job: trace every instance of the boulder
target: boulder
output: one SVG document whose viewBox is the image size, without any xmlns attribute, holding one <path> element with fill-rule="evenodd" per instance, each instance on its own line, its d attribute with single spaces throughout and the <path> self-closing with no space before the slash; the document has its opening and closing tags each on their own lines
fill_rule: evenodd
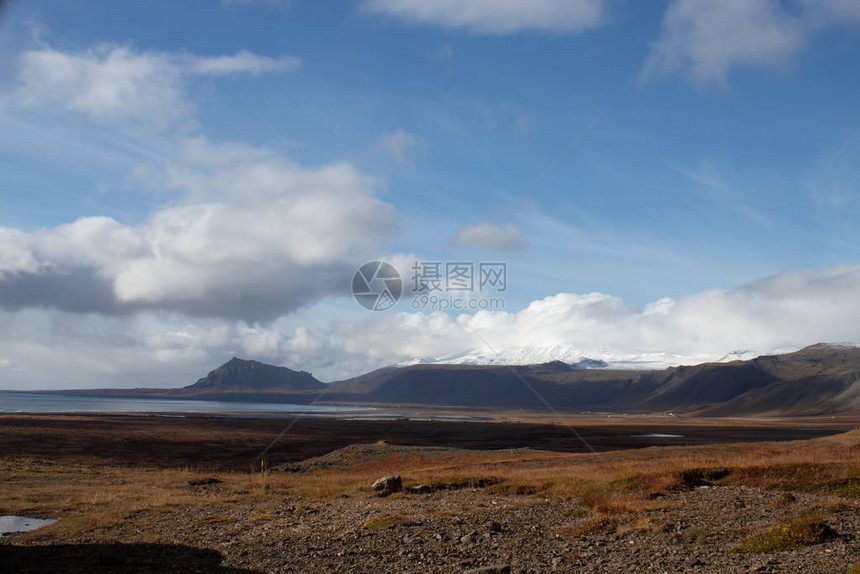
<svg viewBox="0 0 860 574">
<path fill-rule="evenodd" d="M 390 476 L 386 476 L 376 479 L 372 484 L 372 488 L 378 495 L 387 495 L 396 492 L 400 492 L 402 489 L 402 481 L 400 475 L 394 475 Z"/>
</svg>

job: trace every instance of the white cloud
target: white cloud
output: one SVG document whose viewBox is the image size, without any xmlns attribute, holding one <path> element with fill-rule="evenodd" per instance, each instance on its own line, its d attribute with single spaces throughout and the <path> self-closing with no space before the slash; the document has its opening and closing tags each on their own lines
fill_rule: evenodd
<svg viewBox="0 0 860 574">
<path fill-rule="evenodd" d="M 424 24 L 457 29 L 463 29 L 478 33 L 499 35 L 527 31 L 536 31 L 558 33 L 576 33 L 597 27 L 604 22 L 607 5 L 606 0 L 533 0 L 526 2 L 515 0 L 438 0 L 430 2 L 422 0 L 366 0 L 362 6 L 365 11 L 389 16 L 410 24 Z"/>
<path fill-rule="evenodd" d="M 49 102 L 58 103 L 71 111 L 84 113 L 95 119 L 108 120 L 131 116 L 171 119 L 188 111 L 190 105 L 185 95 L 182 79 L 182 70 L 162 54 L 138 53 L 128 48 L 103 46 L 95 49 L 74 53 L 65 53 L 48 48 L 23 53 L 20 57 L 20 87 L 16 95 L 18 100 L 25 105 L 34 105 Z"/>
<path fill-rule="evenodd" d="M 427 149 L 427 142 L 421 137 L 402 129 L 397 129 L 393 131 L 385 133 L 376 144 L 376 148 L 388 154 L 398 163 L 407 163 L 413 155 Z"/>
<path fill-rule="evenodd" d="M 712 290 L 674 300 L 666 297 L 638 310 L 616 297 L 601 293 L 581 294 L 563 293 L 539 300 L 516 312 L 486 311 L 462 315 L 402 313 L 389 317 L 374 317 L 366 323 L 338 323 L 301 332 L 301 351 L 291 349 L 297 334 L 281 342 L 281 352 L 289 364 L 330 373 L 334 377 L 352 376 L 364 370 L 416 358 L 456 356 L 470 349 L 484 349 L 475 355 L 495 360 L 495 353 L 486 348 L 488 344 L 511 361 L 563 359 L 573 361 L 583 357 L 624 362 L 651 362 L 655 364 L 691 364 L 720 358 L 739 349 L 763 353 L 797 348 L 819 342 L 860 341 L 860 266 L 783 273 L 732 290 Z M 384 333 L 367 354 L 360 343 L 373 339 L 380 333 Z"/>
<path fill-rule="evenodd" d="M 646 81 L 663 75 L 679 72 L 687 76 L 699 87 L 726 87 L 729 71 L 736 67 L 777 68 L 785 65 L 804 45 L 804 33 L 801 21 L 783 10 L 779 3 L 765 0 L 675 0 L 668 8 L 665 14 L 660 38 L 652 45 L 641 76 Z"/>
<path fill-rule="evenodd" d="M 500 225 L 489 223 L 480 223 L 460 228 L 454 235 L 453 242 L 457 244 L 487 247 L 498 249 L 516 249 L 525 246 L 525 240 L 520 230 L 511 223 Z"/>
<path fill-rule="evenodd" d="M 75 52 L 64 52 L 48 48 L 24 52 L 19 59 L 19 87 L 14 96 L 17 102 L 28 107 L 48 103 L 58 104 L 70 111 L 78 112 L 100 121 L 134 118 L 164 125 L 188 114 L 194 108 L 186 92 L 189 79 L 196 75 L 222 75 L 242 73 L 258 74 L 266 72 L 287 71 L 299 66 L 299 60 L 290 56 L 275 58 L 261 56 L 242 50 L 235 55 L 211 57 L 137 51 L 129 47 L 105 45 L 94 48 Z"/>
<path fill-rule="evenodd" d="M 218 145 L 201 138 L 187 140 L 179 157 L 165 170 L 163 186 L 180 192 L 183 199 L 157 209 L 143 225 L 127 226 L 107 217 L 85 217 L 68 224 L 29 233 L 0 227 L 0 308 L 48 307 L 80 312 L 121 313 L 146 309 L 172 310 L 194 315 L 269 320 L 324 296 L 346 292 L 355 266 L 376 255 L 380 238 L 396 233 L 392 207 L 376 198 L 377 182 L 346 163 L 323 166 L 313 171 L 296 166 L 267 149 L 230 144 Z"/>
<path fill-rule="evenodd" d="M 802 0 L 796 10 L 790 11 L 780 2 L 769 0 L 674 0 L 665 11 L 660 38 L 651 44 L 650 51 L 640 75 L 640 80 L 646 82 L 662 76 L 678 73 L 685 76 L 700 88 L 727 88 L 730 72 L 737 68 L 766 69 L 781 69 L 786 67 L 794 56 L 807 46 L 809 36 L 834 26 L 860 24 L 860 3 L 853 0 Z"/>
</svg>

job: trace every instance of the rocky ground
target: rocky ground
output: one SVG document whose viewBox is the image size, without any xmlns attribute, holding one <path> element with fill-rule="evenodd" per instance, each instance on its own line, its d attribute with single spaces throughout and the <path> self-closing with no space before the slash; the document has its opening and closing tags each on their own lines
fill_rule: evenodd
<svg viewBox="0 0 860 574">
<path fill-rule="evenodd" d="M 547 572 L 761 572 L 860 574 L 860 435 L 856 431 L 805 441 L 644 448 L 582 455 L 524 448 L 476 449 L 377 443 L 354 444 L 303 460 L 290 457 L 269 468 L 266 458 L 252 471 L 224 471 L 210 460 L 224 456 L 224 442 L 208 427 L 191 441 L 185 428 L 145 426 L 133 419 L 127 425 L 114 426 L 114 455 L 84 458 L 82 452 L 65 461 L 0 455 L 0 513 L 58 519 L 57 523 L 34 532 L 0 539 L 0 573 L 94 573 L 213 572 L 218 574 L 348 572 L 354 573 Z M 35 428 L 4 430 L 21 444 L 72 439 L 72 422 L 50 420 Z M 382 496 L 370 486 L 377 477 L 401 472 L 404 489 Z M 148 461 L 162 449 L 186 455 L 175 460 L 198 462 L 198 467 L 154 466 Z M 226 452 L 257 435 L 229 435 Z M 126 452 L 145 454 L 129 465 Z"/>
<path fill-rule="evenodd" d="M 171 513 L 144 513 L 116 527 L 93 531 L 64 542 L 68 545 L 104 545 L 121 539 L 123 546 L 101 547 L 69 571 L 153 571 L 164 565 L 166 571 L 265 572 L 505 572 L 648 572 L 765 572 L 842 573 L 860 560 L 860 513 L 855 507 L 813 495 L 793 495 L 734 486 L 703 487 L 659 497 L 632 512 L 622 507 L 596 513 L 575 503 L 524 496 L 495 496 L 477 488 L 419 494 L 396 494 L 386 497 L 361 496 L 328 500 L 288 499 L 263 508 L 253 504 L 224 507 L 187 507 Z M 731 552 L 747 535 L 810 512 L 817 513 L 833 531 L 820 543 L 771 555 Z M 176 548 L 195 549 L 203 555 L 170 557 Z M 31 567 L 8 571 L 44 571 L 33 561 Z M 216 483 L 198 488 L 219 488 Z"/>
</svg>

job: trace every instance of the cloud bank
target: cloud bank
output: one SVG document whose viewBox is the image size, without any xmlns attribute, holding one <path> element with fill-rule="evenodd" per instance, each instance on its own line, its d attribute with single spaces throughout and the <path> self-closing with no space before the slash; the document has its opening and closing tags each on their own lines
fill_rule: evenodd
<svg viewBox="0 0 860 574">
<path fill-rule="evenodd" d="M 166 313 L 151 308 L 127 317 L 28 307 L 0 312 L 0 375 L 6 388 L 51 388 L 75 386 L 174 386 L 187 384 L 234 355 L 307 370 L 328 381 L 349 377 L 386 365 L 423 359 L 487 363 L 532 363 L 558 359 L 573 362 L 587 357 L 628 366 L 660 367 L 717 360 L 735 351 L 758 354 L 791 350 L 819 342 L 860 341 L 860 265 L 813 271 L 789 271 L 732 289 L 711 290 L 678 299 L 662 298 L 640 309 L 606 293 L 561 293 L 532 302 L 518 311 L 480 311 L 474 314 L 417 313 L 413 312 L 368 313 L 366 320 L 314 320 L 314 309 L 301 312 L 301 321 L 278 320 L 269 325 L 225 318 L 188 318 L 184 314 Z"/>
<path fill-rule="evenodd" d="M 324 328 L 299 330 L 291 335 L 279 335 L 268 352 L 290 363 L 345 376 L 386 364 L 421 359 L 457 358 L 472 349 L 466 358 L 480 362 L 540 362 L 557 359 L 573 362 L 586 357 L 612 362 L 656 366 L 714 361 L 734 351 L 751 351 L 758 354 L 795 349 L 819 342 L 860 341 L 860 265 L 815 271 L 789 271 L 730 290 L 711 290 L 678 299 L 663 298 L 639 309 L 621 299 L 604 293 L 562 293 L 541 299 L 516 312 L 486 311 L 462 315 L 402 313 L 360 324 L 333 324 Z M 365 353 L 359 342 L 378 337 L 379 341 Z"/>
</svg>

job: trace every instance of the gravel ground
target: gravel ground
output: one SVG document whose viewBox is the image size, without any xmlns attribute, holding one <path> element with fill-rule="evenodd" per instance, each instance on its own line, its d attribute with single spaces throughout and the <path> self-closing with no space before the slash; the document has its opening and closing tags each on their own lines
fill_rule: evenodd
<svg viewBox="0 0 860 574">
<path fill-rule="evenodd" d="M 496 496 L 479 489 L 396 495 L 384 498 L 367 496 L 330 499 L 288 499 L 263 507 L 252 502 L 223 506 L 193 506 L 171 513 L 141 513 L 118 527 L 93 531 L 65 543 L 64 547 L 17 546 L 13 539 L 0 542 L 0 570 L 7 572 L 42 572 L 66 553 L 64 572 L 345 572 L 507 572 L 650 572 L 740 572 L 843 573 L 860 559 L 860 513 L 854 506 L 836 504 L 836 499 L 728 486 L 694 488 L 650 501 L 647 510 L 609 515 L 603 520 L 575 503 L 524 496 Z M 729 551 L 748 535 L 813 510 L 817 510 L 836 534 L 825 542 L 778 554 L 740 554 Z"/>
</svg>

